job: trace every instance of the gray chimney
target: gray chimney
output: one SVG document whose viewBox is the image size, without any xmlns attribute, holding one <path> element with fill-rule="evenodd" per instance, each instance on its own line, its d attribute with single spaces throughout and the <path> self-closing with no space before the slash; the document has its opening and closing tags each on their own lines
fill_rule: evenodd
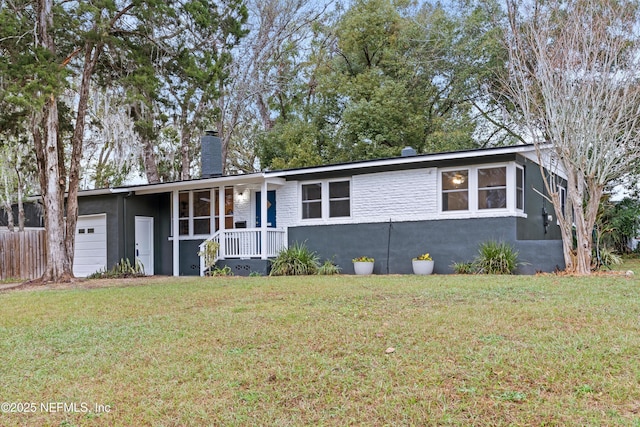
<svg viewBox="0 0 640 427">
<path fill-rule="evenodd" d="M 416 150 L 409 146 L 406 147 L 401 150 L 401 156 L 404 157 L 414 156 L 417 154 L 416 151 Z"/>
<path fill-rule="evenodd" d="M 223 171 L 222 164 L 221 139 L 217 136 L 217 131 L 209 130 L 201 137 L 201 178 L 208 178 L 221 176 Z"/>
</svg>

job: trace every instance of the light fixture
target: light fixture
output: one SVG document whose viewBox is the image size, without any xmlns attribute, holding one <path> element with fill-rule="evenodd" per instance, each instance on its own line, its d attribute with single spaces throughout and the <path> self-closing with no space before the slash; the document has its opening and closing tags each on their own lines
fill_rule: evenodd
<svg viewBox="0 0 640 427">
<path fill-rule="evenodd" d="M 465 181 L 465 176 L 459 173 L 457 173 L 453 176 L 452 181 L 452 183 L 456 185 L 460 185 L 464 183 Z"/>
<path fill-rule="evenodd" d="M 542 210 L 542 216 L 544 231 L 545 235 L 547 233 L 548 227 L 552 221 L 553 220 L 553 216 L 546 211 L 545 207 L 543 207 Z"/>
</svg>

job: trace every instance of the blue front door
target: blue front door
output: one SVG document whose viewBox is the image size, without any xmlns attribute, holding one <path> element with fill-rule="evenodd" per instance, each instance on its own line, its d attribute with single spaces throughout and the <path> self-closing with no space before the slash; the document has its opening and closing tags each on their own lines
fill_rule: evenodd
<svg viewBox="0 0 640 427">
<path fill-rule="evenodd" d="M 267 190 L 267 227 L 276 228 L 276 197 L 275 190 Z M 256 227 L 261 227 L 261 192 L 256 192 Z"/>
</svg>

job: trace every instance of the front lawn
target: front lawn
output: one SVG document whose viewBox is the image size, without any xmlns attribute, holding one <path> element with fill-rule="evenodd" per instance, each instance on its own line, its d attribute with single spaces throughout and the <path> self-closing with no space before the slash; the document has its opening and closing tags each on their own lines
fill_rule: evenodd
<svg viewBox="0 0 640 427">
<path fill-rule="evenodd" d="M 326 425 L 640 425 L 640 314 L 639 263 L 624 266 L 636 270 L 636 277 L 606 276 L 583 278 L 552 276 L 322 276 L 298 278 L 164 278 L 145 280 L 143 285 L 43 291 L 13 291 L 0 294 L 0 378 L 3 404 L 0 425 L 81 426 Z"/>
</svg>

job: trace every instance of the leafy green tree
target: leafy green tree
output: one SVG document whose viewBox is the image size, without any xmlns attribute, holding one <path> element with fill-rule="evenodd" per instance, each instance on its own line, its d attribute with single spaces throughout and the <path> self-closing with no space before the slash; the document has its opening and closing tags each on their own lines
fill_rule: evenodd
<svg viewBox="0 0 640 427">
<path fill-rule="evenodd" d="M 465 3 L 466 8 L 448 10 L 439 4 L 426 4 L 416 8 L 413 4 L 386 0 L 356 0 L 333 26 L 320 29 L 306 70 L 307 84 L 298 86 L 299 96 L 290 96 L 287 108 L 273 109 L 276 124 L 262 137 L 259 146 L 260 157 L 264 165 L 282 167 L 395 156 L 408 144 L 421 152 L 434 152 L 474 147 L 505 142 L 496 136 L 504 126 L 489 116 L 491 100 L 487 88 L 503 65 L 505 56 L 497 30 L 490 25 L 498 7 Z M 478 127 L 481 123 L 494 129 L 487 131 Z M 303 96 L 309 90 L 312 96 Z"/>
<path fill-rule="evenodd" d="M 601 202 L 596 223 L 596 230 L 598 230 L 598 239 L 601 246 L 606 246 L 613 249 L 619 253 L 626 253 L 631 250 L 630 246 L 631 240 L 637 236 L 640 231 L 640 201 L 636 199 L 627 197 L 617 202 L 613 202 L 607 195 Z"/>
<path fill-rule="evenodd" d="M 129 113 L 136 117 L 136 128 L 150 146 L 156 136 L 156 125 L 152 118 L 156 105 L 147 101 L 161 98 L 164 87 L 155 75 L 176 58 L 177 35 L 189 38 L 189 32 L 181 24 L 184 17 L 197 20 L 197 26 L 213 25 L 216 32 L 220 27 L 235 29 L 235 21 L 223 14 L 199 15 L 202 10 L 215 10 L 215 6 L 206 1 L 148 0 L 137 1 L 111 0 L 96 2 L 72 2 L 61 0 L 17 0 L 10 2 L 0 2 L 0 73 L 3 92 L 0 102 L 12 107 L 0 113 L 0 123 L 11 122 L 10 114 L 19 116 L 30 133 L 38 166 L 39 181 L 45 213 L 45 226 L 47 230 L 48 261 L 43 280 L 65 280 L 72 277 L 75 229 L 77 220 L 77 195 L 79 187 L 91 87 L 119 83 L 122 75 L 130 80 L 131 87 L 139 88 Z M 241 2 L 231 1 L 230 6 L 242 9 Z"/>
</svg>

